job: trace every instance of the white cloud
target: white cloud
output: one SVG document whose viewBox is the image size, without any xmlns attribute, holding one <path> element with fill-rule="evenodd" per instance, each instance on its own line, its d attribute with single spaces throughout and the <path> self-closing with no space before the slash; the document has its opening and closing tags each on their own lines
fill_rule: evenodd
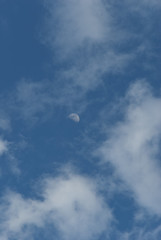
<svg viewBox="0 0 161 240">
<path fill-rule="evenodd" d="M 118 174 L 127 184 L 134 194 L 136 201 L 142 206 L 148 209 L 150 212 L 161 215 L 161 165 L 159 161 L 159 149 L 161 134 L 161 98 L 153 96 L 149 86 L 144 82 L 136 82 L 130 89 L 127 95 L 127 99 L 129 100 L 129 104 L 126 109 L 124 120 L 118 123 L 111 131 L 111 133 L 108 137 L 107 141 L 104 142 L 98 151 L 103 158 L 104 162 L 110 162 L 115 168 Z"/>
<path fill-rule="evenodd" d="M 11 236 L 17 239 L 26 239 L 34 237 L 34 233 L 35 227 L 45 231 L 45 227 L 49 232 L 48 225 L 49 225 L 53 235 L 53 239 L 57 238 L 54 233 L 59 235 L 60 239 L 71 240 L 73 239 L 84 240 L 94 239 L 105 231 L 110 231 L 110 224 L 112 217 L 110 210 L 106 205 L 103 198 L 98 192 L 97 186 L 90 179 L 70 173 L 65 176 L 61 176 L 56 178 L 49 178 L 44 181 L 41 197 L 42 200 L 28 199 L 23 198 L 20 194 L 12 192 L 8 193 L 3 199 L 3 203 L 0 207 L 1 214 L 0 223 L 1 239 L 5 240 L 9 240 Z"/>
</svg>

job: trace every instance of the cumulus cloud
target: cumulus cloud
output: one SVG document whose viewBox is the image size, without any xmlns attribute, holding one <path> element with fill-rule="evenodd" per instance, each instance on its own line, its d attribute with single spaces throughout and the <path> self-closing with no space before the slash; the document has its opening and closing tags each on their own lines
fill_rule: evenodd
<svg viewBox="0 0 161 240">
<path fill-rule="evenodd" d="M 161 98 L 154 96 L 148 85 L 145 82 L 139 81 L 131 86 L 127 96 L 129 103 L 126 108 L 124 120 L 120 122 L 114 127 L 112 129 L 107 139 L 98 150 L 105 162 L 110 162 L 114 167 L 119 176 L 124 180 L 133 192 L 136 200 L 142 207 L 144 207 L 153 213 L 161 215 L 161 194 L 160 190 L 161 186 L 161 168 L 159 160 L 159 148 L 161 132 Z"/>
<path fill-rule="evenodd" d="M 44 180 L 41 196 L 41 200 L 31 199 L 27 199 L 15 192 L 10 192 L 4 197 L 0 207 L 1 216 L 0 219 L 0 225 L 1 239 L 5 240 L 9 240 L 11 236 L 17 239 L 26 239 L 34 237 L 35 227 L 37 232 L 40 230 L 47 231 L 51 231 L 54 239 L 58 236 L 62 239 L 69 240 L 75 239 L 84 240 L 94 239 L 105 231 L 110 231 L 110 223 L 112 219 L 112 215 L 109 209 L 105 203 L 103 197 L 99 194 L 97 186 L 91 179 L 70 173 L 65 176 L 60 176 L 56 178 L 49 178 Z"/>
</svg>

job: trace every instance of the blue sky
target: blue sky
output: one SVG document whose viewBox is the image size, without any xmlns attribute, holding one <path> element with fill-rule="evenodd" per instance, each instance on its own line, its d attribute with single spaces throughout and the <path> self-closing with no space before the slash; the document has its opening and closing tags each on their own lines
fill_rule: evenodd
<svg viewBox="0 0 161 240">
<path fill-rule="evenodd" d="M 103 0 L 20 0 L 12 1 L 0 0 L 0 84 L 0 200 L 0 240 L 52 240 L 161 240 L 161 154 L 160 150 L 161 140 L 161 72 L 160 68 L 161 56 L 161 30 L 160 26 L 161 18 L 161 0 L 137 0 L 133 1 Z"/>
</svg>

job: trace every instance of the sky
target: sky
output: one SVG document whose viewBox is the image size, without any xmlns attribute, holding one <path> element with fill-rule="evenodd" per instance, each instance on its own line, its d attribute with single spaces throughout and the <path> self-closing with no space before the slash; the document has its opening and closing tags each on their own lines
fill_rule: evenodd
<svg viewBox="0 0 161 240">
<path fill-rule="evenodd" d="M 0 0 L 0 181 L 0 240 L 143 240 L 161 240 L 161 80 L 161 72 L 160 68 L 161 56 L 161 0 L 155 0 L 26 0 Z"/>
</svg>

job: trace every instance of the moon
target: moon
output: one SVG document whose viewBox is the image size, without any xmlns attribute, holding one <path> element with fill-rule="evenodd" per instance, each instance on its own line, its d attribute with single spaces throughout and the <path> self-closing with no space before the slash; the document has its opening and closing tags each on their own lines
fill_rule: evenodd
<svg viewBox="0 0 161 240">
<path fill-rule="evenodd" d="M 73 121 L 78 123 L 80 120 L 80 119 L 79 115 L 75 113 L 72 113 L 68 115 L 68 118 L 72 120 L 73 120 Z"/>
</svg>

